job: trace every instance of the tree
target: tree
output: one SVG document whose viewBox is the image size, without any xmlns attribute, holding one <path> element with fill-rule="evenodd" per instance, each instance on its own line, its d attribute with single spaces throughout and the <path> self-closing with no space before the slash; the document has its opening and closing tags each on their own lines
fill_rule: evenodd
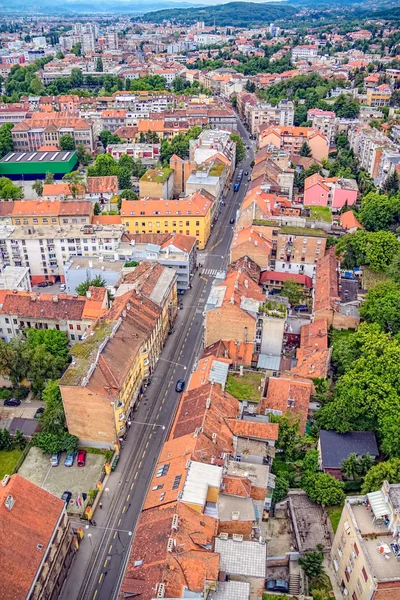
<svg viewBox="0 0 400 600">
<path fill-rule="evenodd" d="M 59 142 L 60 149 L 64 151 L 71 151 L 75 150 L 75 141 L 72 135 L 68 134 L 65 134 L 60 137 Z"/>
<path fill-rule="evenodd" d="M 284 282 L 281 292 L 281 295 L 287 297 L 291 305 L 295 305 L 299 304 L 303 297 L 303 291 L 301 285 L 296 282 L 292 280 L 288 280 Z"/>
<path fill-rule="evenodd" d="M 93 211 L 94 216 L 97 216 L 101 214 L 101 210 L 100 206 L 98 202 L 97 202 L 94 204 Z"/>
<path fill-rule="evenodd" d="M 311 149 L 309 145 L 306 140 L 305 140 L 302 145 L 299 152 L 299 155 L 303 157 L 311 157 L 312 155 Z"/>
<path fill-rule="evenodd" d="M 59 60 L 61 60 L 65 58 L 64 54 L 60 51 L 59 50 L 56 54 L 56 58 Z"/>
<path fill-rule="evenodd" d="M 396 457 L 384 462 L 379 463 L 372 467 L 365 476 L 362 488 L 362 494 L 377 491 L 380 489 L 385 480 L 391 483 L 400 483 L 400 458 Z"/>
<path fill-rule="evenodd" d="M 387 177 L 383 185 L 383 188 L 390 196 L 398 193 L 400 186 L 399 176 L 397 172 L 398 171 L 395 171 Z"/>
<path fill-rule="evenodd" d="M 400 197 L 392 196 L 392 197 L 374 192 L 369 192 L 362 200 L 359 216 L 362 224 L 370 231 L 388 230 L 392 225 L 394 230 L 400 223 Z"/>
<path fill-rule="evenodd" d="M 385 281 L 371 288 L 368 292 L 363 303 L 360 308 L 360 314 L 363 319 L 370 323 L 377 323 L 383 331 L 395 334 L 400 333 L 400 285 L 392 281 Z"/>
<path fill-rule="evenodd" d="M 314 449 L 307 452 L 303 460 L 303 469 L 305 473 L 310 474 L 314 474 L 318 472 L 319 468 L 319 454 L 317 449 Z"/>
<path fill-rule="evenodd" d="M 336 114 L 336 117 L 340 118 L 353 119 L 357 117 L 359 113 L 360 108 L 359 103 L 354 100 L 350 95 L 342 94 L 338 96 L 333 105 L 333 110 Z"/>
<path fill-rule="evenodd" d="M 289 488 L 289 482 L 287 478 L 282 475 L 277 475 L 275 482 L 275 487 L 273 491 L 273 497 L 274 501 L 278 503 L 282 501 L 287 495 Z"/>
<path fill-rule="evenodd" d="M 90 152 L 86 151 L 86 150 L 83 144 L 82 143 L 77 145 L 76 151 L 78 160 L 81 166 L 88 166 L 90 163 L 92 159 Z"/>
<path fill-rule="evenodd" d="M 69 356 L 68 343 L 68 338 L 65 332 L 54 329 L 50 329 L 46 330 L 44 329 L 26 328 L 24 331 L 28 344 L 31 348 L 35 348 L 40 345 L 44 345 L 47 351 L 51 353 L 53 356 L 62 357 L 67 361 Z"/>
<path fill-rule="evenodd" d="M 24 378 L 28 375 L 30 359 L 30 350 L 20 336 L 7 343 L 2 339 L 0 339 L 0 374 L 9 377 L 14 387 L 18 386 Z"/>
<path fill-rule="evenodd" d="M 343 484 L 328 473 L 318 473 L 302 479 L 302 484 L 309 498 L 315 502 L 324 506 L 341 505 L 344 501 L 345 495 L 343 491 Z"/>
<path fill-rule="evenodd" d="M 5 177 L 0 177 L 0 199 L 5 201 L 12 200 L 17 200 L 22 199 L 24 195 L 22 188 L 16 185 L 9 179 Z"/>
<path fill-rule="evenodd" d="M 25 448 L 27 442 L 21 430 L 17 429 L 15 432 L 12 442 L 13 447 L 22 450 Z"/>
<path fill-rule="evenodd" d="M 79 89 L 83 84 L 84 81 L 82 71 L 78 68 L 74 68 L 71 70 L 71 74 L 69 78 L 71 88 L 75 89 Z"/>
<path fill-rule="evenodd" d="M 41 430 L 44 432 L 55 434 L 60 434 L 64 433 L 65 427 L 65 416 L 62 398 L 58 383 L 59 382 L 51 380 L 47 384 L 42 393 L 42 398 L 45 403 L 45 409 L 40 418 Z"/>
<path fill-rule="evenodd" d="M 101 57 L 98 57 L 96 61 L 96 71 L 99 72 L 103 72 L 103 62 Z"/>
<path fill-rule="evenodd" d="M 72 46 L 71 53 L 77 55 L 75 56 L 80 56 L 82 55 L 81 51 L 82 47 L 81 42 L 77 42 L 73 47 Z"/>
<path fill-rule="evenodd" d="M 360 473 L 359 461 L 355 453 L 351 453 L 341 464 L 341 470 L 344 475 L 349 479 L 353 480 L 357 479 Z"/>
<path fill-rule="evenodd" d="M 30 353 L 29 368 L 28 374 L 31 380 L 31 389 L 34 394 L 40 396 L 48 381 L 57 379 L 61 376 L 65 369 L 67 362 L 64 357 L 54 355 L 49 352 L 44 344 L 40 344 L 33 348 Z"/>
<path fill-rule="evenodd" d="M 107 154 L 99 154 L 96 158 L 94 165 L 88 167 L 87 172 L 88 176 L 99 176 L 101 177 L 106 176 L 119 175 L 119 168 L 118 164 L 114 158 L 110 154 L 106 153 Z"/>
<path fill-rule="evenodd" d="M 41 197 L 43 194 L 43 181 L 39 179 L 37 179 L 32 185 L 33 190 L 36 192 L 37 196 Z"/>
<path fill-rule="evenodd" d="M 85 189 L 84 176 L 78 171 L 73 171 L 68 173 L 63 176 L 63 181 L 69 185 L 70 192 L 74 198 L 79 194 Z"/>
<path fill-rule="evenodd" d="M 138 194 L 131 189 L 124 189 L 123 191 L 122 189 L 121 196 L 120 194 L 121 199 L 133 200 L 137 200 L 138 198 Z"/>
<path fill-rule="evenodd" d="M 245 145 L 242 139 L 239 135 L 239 134 L 234 132 L 230 134 L 230 139 L 235 142 L 236 146 L 236 165 L 240 163 L 245 157 L 246 153 L 246 150 Z"/>
<path fill-rule="evenodd" d="M 386 231 L 370 232 L 359 230 L 357 232 L 341 237 L 336 245 L 336 256 L 342 256 L 342 263 L 345 268 L 354 268 L 355 266 L 366 265 L 370 266 L 372 270 L 378 272 L 385 271 L 392 261 L 393 256 L 400 252 L 400 242 L 393 233 Z"/>
<path fill-rule="evenodd" d="M 85 281 L 76 287 L 76 293 L 80 296 L 86 296 L 86 293 L 89 289 L 89 287 L 106 287 L 106 282 L 101 276 L 97 275 L 94 279 Z"/>
<path fill-rule="evenodd" d="M 15 125 L 12 123 L 6 123 L 0 127 L 0 158 L 3 158 L 5 155 L 14 150 L 14 143 L 12 139 L 11 131 Z"/>
<path fill-rule="evenodd" d="M 40 432 L 33 437 L 32 443 L 47 453 L 54 454 L 65 451 L 69 454 L 77 450 L 79 441 L 77 437 L 65 432 L 60 433 Z"/>
<path fill-rule="evenodd" d="M 50 172 L 46 172 L 44 182 L 44 184 L 53 184 L 54 182 L 54 174 Z"/>
<path fill-rule="evenodd" d="M 323 561 L 324 557 L 322 552 L 318 551 L 309 551 L 299 558 L 299 563 L 307 577 L 314 579 L 319 578 L 324 574 Z"/>
<path fill-rule="evenodd" d="M 118 180 L 119 188 L 122 189 L 129 189 L 132 185 L 131 175 L 132 171 L 127 167 L 123 167 L 119 169 Z"/>
<path fill-rule="evenodd" d="M 13 445 L 12 440 L 10 433 L 7 429 L 3 428 L 5 429 L 0 429 L 0 450 L 4 450 L 9 451 L 11 450 Z"/>
</svg>

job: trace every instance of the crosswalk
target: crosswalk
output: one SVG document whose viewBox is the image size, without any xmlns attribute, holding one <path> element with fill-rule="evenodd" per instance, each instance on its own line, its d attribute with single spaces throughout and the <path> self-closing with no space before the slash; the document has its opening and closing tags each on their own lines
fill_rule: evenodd
<svg viewBox="0 0 400 600">
<path fill-rule="evenodd" d="M 206 275 L 215 276 L 222 272 L 216 269 L 203 269 L 202 272 L 203 275 Z"/>
</svg>

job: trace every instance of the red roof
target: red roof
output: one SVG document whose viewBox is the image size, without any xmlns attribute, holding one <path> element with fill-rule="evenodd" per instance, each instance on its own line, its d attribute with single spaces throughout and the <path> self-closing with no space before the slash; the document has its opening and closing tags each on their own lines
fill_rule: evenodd
<svg viewBox="0 0 400 600">
<path fill-rule="evenodd" d="M 294 281 L 308 288 L 312 288 L 312 278 L 306 275 L 298 274 L 287 273 L 272 271 L 262 271 L 260 278 L 260 284 L 269 283 L 267 282 L 274 281 L 284 282 L 287 281 Z"/>
</svg>

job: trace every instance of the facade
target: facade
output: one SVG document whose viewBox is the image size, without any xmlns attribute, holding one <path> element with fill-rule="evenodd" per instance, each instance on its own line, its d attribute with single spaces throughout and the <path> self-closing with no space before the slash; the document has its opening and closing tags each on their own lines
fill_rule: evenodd
<svg viewBox="0 0 400 600">
<path fill-rule="evenodd" d="M 352 179 L 336 178 L 324 178 L 318 173 L 306 178 L 304 185 L 304 206 L 325 206 L 330 208 L 334 213 L 338 212 L 345 206 L 352 206 L 356 203 L 358 195 L 358 186 L 356 181 Z"/>
<path fill-rule="evenodd" d="M 198 249 L 203 249 L 206 245 L 211 232 L 211 210 L 213 201 L 206 192 L 201 191 L 178 201 L 172 200 L 143 200 L 133 201 L 123 199 L 121 209 L 121 220 L 127 232 L 131 234 L 148 233 L 173 233 L 197 237 Z"/>
<path fill-rule="evenodd" d="M 114 144 L 107 146 L 107 150 L 117 161 L 122 155 L 127 154 L 136 160 L 140 159 L 144 165 L 150 166 L 159 161 L 160 157 L 160 144 L 142 143 L 136 143 Z M 122 137 L 124 137 L 122 132 Z"/>
<path fill-rule="evenodd" d="M 117 129 L 126 125 L 126 111 L 122 109 L 118 110 L 104 110 L 101 115 L 103 125 L 103 129 L 114 133 Z"/>
<path fill-rule="evenodd" d="M 376 107 L 389 106 L 390 100 L 392 93 L 390 86 L 386 84 L 382 84 L 372 89 L 368 89 L 366 94 L 367 102 L 368 106 Z"/>
<path fill-rule="evenodd" d="M 172 198 L 173 192 L 173 183 L 174 175 L 172 169 L 168 168 L 160 168 L 156 169 L 148 169 L 140 179 L 139 182 L 139 196 L 142 198 L 161 198 L 168 199 Z"/>
<path fill-rule="evenodd" d="M 286 100 L 282 100 L 275 106 L 265 103 L 250 104 L 245 106 L 245 116 L 251 136 L 257 134 L 260 126 L 266 124 L 273 126 L 281 126 L 285 127 L 294 125 L 294 107 L 293 102 Z"/>
<path fill-rule="evenodd" d="M 83 144 L 86 150 L 93 153 L 95 149 L 95 137 L 94 124 L 92 121 L 74 117 L 71 117 L 69 113 L 61 112 L 50 112 L 48 113 L 34 113 L 30 119 L 18 123 L 12 130 L 12 136 L 15 151 L 20 152 L 37 152 L 41 146 L 55 145 L 59 147 L 59 138 L 65 134 L 70 134 L 74 138 L 76 145 Z"/>
<path fill-rule="evenodd" d="M 290 154 L 299 154 L 301 148 L 304 142 L 307 142 L 311 151 L 312 157 L 319 161 L 328 157 L 329 149 L 329 140 L 317 129 L 305 127 L 270 127 L 266 125 L 260 128 L 258 137 L 259 147 L 260 149 L 271 144 L 284 151 Z"/>
<path fill-rule="evenodd" d="M 319 130 L 329 141 L 330 146 L 333 147 L 335 142 L 336 128 L 336 114 L 332 111 L 328 111 L 317 109 L 309 109 L 307 113 L 307 120 L 312 122 L 312 127 Z"/>
<path fill-rule="evenodd" d="M 65 263 L 64 268 L 64 280 L 67 294 L 75 294 L 77 286 L 88 281 L 92 280 L 97 277 L 101 277 L 105 282 L 105 287 L 115 287 L 121 276 L 121 271 L 125 263 L 125 260 L 116 260 L 113 258 L 112 262 L 104 260 L 102 256 L 89 258 L 85 257 L 74 257 Z"/>
<path fill-rule="evenodd" d="M 3 479 L 0 489 L 0 516 L 3 534 L 9 542 L 1 545 L 0 552 L 2 591 L 2 600 L 22 600 L 27 598 L 31 600 L 54 599 L 59 597 L 76 549 L 74 537 L 66 511 L 64 501 L 15 473 L 10 478 L 7 474 Z"/>
<path fill-rule="evenodd" d="M 315 277 L 316 265 L 319 258 L 324 256 L 326 243 L 326 233 L 322 230 L 307 228 L 299 228 L 286 226 L 277 231 L 276 248 L 275 270 L 297 274 L 303 274 L 311 277 Z"/>
<path fill-rule="evenodd" d="M 291 53 L 292 60 L 295 61 L 302 60 L 311 61 L 317 57 L 318 53 L 318 46 L 314 45 L 303 45 L 299 46 L 294 46 Z"/>
</svg>

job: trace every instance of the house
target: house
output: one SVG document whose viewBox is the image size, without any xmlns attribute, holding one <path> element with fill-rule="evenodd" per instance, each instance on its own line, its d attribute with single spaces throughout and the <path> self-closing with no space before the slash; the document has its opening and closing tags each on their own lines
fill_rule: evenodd
<svg viewBox="0 0 400 600">
<path fill-rule="evenodd" d="M 317 319 L 313 322 L 301 327 L 300 338 L 300 346 L 296 351 L 296 358 L 297 362 L 296 366 L 291 369 L 291 374 L 311 380 L 318 379 L 326 379 L 328 375 L 330 366 L 331 348 L 328 347 L 328 325 L 326 319 Z"/>
<path fill-rule="evenodd" d="M 278 377 L 268 377 L 266 396 L 261 401 L 258 407 L 259 414 L 272 414 L 280 416 L 291 414 L 294 418 L 299 420 L 299 431 L 301 435 L 304 435 L 306 427 L 309 405 L 312 389 L 312 382 L 308 379 L 302 379 L 298 377 L 294 377 L 288 373 Z"/>
<path fill-rule="evenodd" d="M 174 174 L 172 169 L 168 168 L 158 168 L 153 169 L 148 169 L 140 179 L 139 182 L 139 194 L 140 198 L 161 198 L 168 199 L 172 198 L 173 192 L 173 182 Z"/>
<path fill-rule="evenodd" d="M 101 116 L 103 124 L 103 129 L 109 131 L 113 133 L 120 128 L 126 126 L 126 110 L 120 109 L 122 110 L 118 110 L 112 109 L 114 110 L 103 110 Z"/>
<path fill-rule="evenodd" d="M 235 232 L 232 241 L 230 251 L 230 263 L 234 262 L 244 256 L 248 256 L 252 260 L 262 269 L 269 268 L 273 246 L 273 242 L 263 237 L 262 233 L 258 232 L 251 226 L 250 226 Z"/>
<path fill-rule="evenodd" d="M 306 178 L 304 184 L 304 206 L 327 206 L 334 212 L 338 212 L 345 206 L 352 206 L 356 203 L 358 195 L 358 187 L 357 182 L 353 179 L 335 178 L 325 178 L 318 173 Z"/>
<path fill-rule="evenodd" d="M 13 225 L 57 225 L 74 224 L 82 226 L 90 224 L 93 210 L 92 206 L 90 202 L 70 200 L 66 201 L 30 200 L 22 200 L 13 204 L 13 209 L 11 215 Z"/>
<path fill-rule="evenodd" d="M 367 104 L 374 107 L 389 106 L 390 101 L 392 93 L 390 86 L 386 84 L 381 84 L 372 89 L 371 88 L 367 89 L 366 97 L 367 99 Z"/>
<path fill-rule="evenodd" d="M 96 202 L 103 206 L 104 205 L 110 206 L 110 201 L 117 196 L 119 188 L 118 180 L 118 176 L 104 176 L 100 177 L 87 177 L 86 198 L 94 203 Z"/>
<path fill-rule="evenodd" d="M 319 161 L 328 157 L 329 149 L 329 141 L 324 134 L 317 129 L 306 127 L 273 127 L 266 125 L 259 127 L 258 141 L 260 149 L 271 144 L 284 151 L 295 154 L 299 154 L 301 148 L 305 141 L 309 145 L 312 157 Z"/>
<path fill-rule="evenodd" d="M 342 512 L 332 545 L 330 556 L 332 561 L 336 580 L 343 597 L 360 600 L 396 600 L 400 595 L 400 579 L 398 567 L 399 538 L 400 484 L 390 484 L 385 480 L 380 490 L 363 496 L 347 497 Z"/>
<path fill-rule="evenodd" d="M 312 278 L 306 275 L 287 273 L 275 271 L 270 271 L 266 270 L 261 272 L 259 283 L 265 291 L 276 293 L 281 291 L 286 281 L 293 281 L 299 284 L 302 288 L 305 295 L 310 295 L 313 285 Z"/>
<path fill-rule="evenodd" d="M 349 233 L 353 233 L 359 229 L 364 229 L 364 228 L 359 221 L 352 210 L 342 213 L 339 218 L 339 221 L 343 229 Z"/>
<path fill-rule="evenodd" d="M 371 431 L 352 431 L 344 433 L 328 430 L 321 430 L 318 444 L 319 462 L 321 470 L 330 474 L 340 480 L 343 478 L 341 468 L 343 461 L 347 459 L 351 453 L 359 457 L 369 454 L 375 461 L 379 454 L 375 433 Z"/>
<path fill-rule="evenodd" d="M 8 543 L 1 544 L 0 550 L 1 574 L 2 589 L 1 596 L 3 600 L 22 600 L 28 598 L 54 598 L 59 597 L 76 549 L 74 537 L 66 511 L 65 502 L 51 493 L 18 475 L 4 476 L 0 490 L 0 519 L 2 526 L 2 532 Z"/>
</svg>

